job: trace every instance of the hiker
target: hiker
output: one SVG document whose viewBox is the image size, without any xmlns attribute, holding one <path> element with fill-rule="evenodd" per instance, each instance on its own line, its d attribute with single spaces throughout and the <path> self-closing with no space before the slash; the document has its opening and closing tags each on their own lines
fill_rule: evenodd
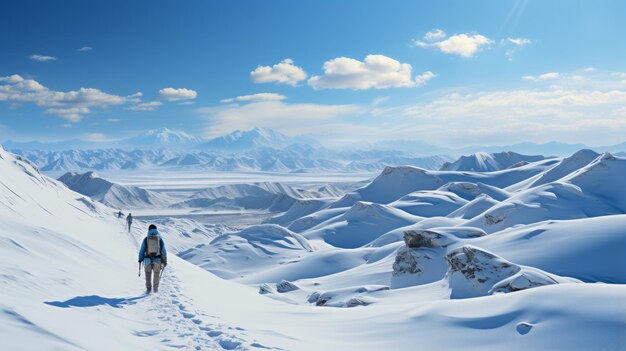
<svg viewBox="0 0 626 351">
<path fill-rule="evenodd" d="M 158 292 L 161 270 L 167 266 L 167 252 L 163 240 L 160 236 L 155 224 L 150 224 L 147 236 L 143 240 L 142 244 L 139 251 L 138 261 L 141 266 L 142 261 L 145 269 L 146 288 L 146 292 L 148 295 L 151 291 Z M 154 273 L 154 277 L 152 278 L 152 273 Z"/>
<path fill-rule="evenodd" d="M 120 218 L 124 215 L 123 214 L 121 211 L 122 210 L 118 211 L 118 215 L 117 213 L 119 219 Z"/>
<path fill-rule="evenodd" d="M 128 226 L 128 231 L 130 232 L 131 227 L 133 219 L 132 220 L 132 215 L 130 212 L 126 219 Z"/>
</svg>

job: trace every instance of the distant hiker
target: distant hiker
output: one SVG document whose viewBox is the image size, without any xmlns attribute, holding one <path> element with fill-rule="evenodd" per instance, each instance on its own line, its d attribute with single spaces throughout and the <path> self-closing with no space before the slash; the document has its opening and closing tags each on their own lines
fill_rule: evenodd
<svg viewBox="0 0 626 351">
<path fill-rule="evenodd" d="M 117 215 L 118 215 L 118 218 L 121 218 L 123 215 L 124 214 L 120 211 L 122 210 L 120 210 Z"/>
<path fill-rule="evenodd" d="M 146 293 L 150 293 L 152 290 L 156 293 L 158 290 L 161 270 L 167 266 L 167 253 L 163 240 L 160 236 L 155 224 L 150 224 L 147 236 L 143 240 L 142 244 L 139 251 L 138 261 L 141 266 L 141 262 L 143 262 L 145 270 L 146 288 Z M 152 273 L 154 273 L 154 277 L 152 278 Z"/>
<path fill-rule="evenodd" d="M 128 226 L 128 231 L 130 232 L 131 227 L 133 219 L 132 220 L 132 215 L 130 212 L 126 219 Z"/>
</svg>

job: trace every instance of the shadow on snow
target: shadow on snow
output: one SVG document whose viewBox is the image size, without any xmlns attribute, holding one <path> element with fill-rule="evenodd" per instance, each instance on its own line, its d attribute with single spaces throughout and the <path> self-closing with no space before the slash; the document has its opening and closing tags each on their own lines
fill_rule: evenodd
<svg viewBox="0 0 626 351">
<path fill-rule="evenodd" d="M 50 305 L 58 307 L 66 308 L 73 307 L 92 307 L 97 306 L 108 305 L 115 308 L 120 308 L 126 305 L 133 304 L 137 301 L 145 297 L 145 295 L 138 296 L 134 297 L 122 298 L 109 298 L 103 297 L 96 295 L 91 295 L 89 296 L 78 296 L 65 301 L 46 301 L 43 303 Z"/>
</svg>

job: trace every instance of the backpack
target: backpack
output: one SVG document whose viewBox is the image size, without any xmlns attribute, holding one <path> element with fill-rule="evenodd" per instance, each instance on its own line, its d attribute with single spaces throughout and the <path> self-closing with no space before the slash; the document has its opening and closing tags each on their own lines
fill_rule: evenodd
<svg viewBox="0 0 626 351">
<path fill-rule="evenodd" d="M 151 258 L 156 258 L 161 256 L 160 239 L 161 238 L 157 235 L 148 235 L 146 238 L 146 249 L 145 256 Z"/>
</svg>

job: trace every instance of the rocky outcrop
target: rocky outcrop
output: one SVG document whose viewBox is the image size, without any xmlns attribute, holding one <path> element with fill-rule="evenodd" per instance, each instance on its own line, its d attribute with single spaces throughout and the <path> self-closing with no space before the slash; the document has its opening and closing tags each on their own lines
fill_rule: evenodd
<svg viewBox="0 0 626 351">
<path fill-rule="evenodd" d="M 398 250 L 393 266 L 391 285 L 392 288 L 399 288 L 413 285 L 429 283 L 441 279 L 445 274 L 447 268 L 442 256 L 446 253 L 444 248 L 452 242 L 448 236 L 433 231 L 425 230 L 413 230 L 404 232 L 404 237 L 405 245 Z"/>
<path fill-rule="evenodd" d="M 267 284 L 263 284 L 259 286 L 259 294 L 272 294 L 276 292 L 276 291 L 271 285 Z"/>
<path fill-rule="evenodd" d="M 521 266 L 510 262 L 494 254 L 473 246 L 466 245 L 452 251 L 444 257 L 449 267 L 446 275 L 451 291 L 451 298 L 465 298 L 490 295 L 497 293 L 507 293 L 545 285 L 578 282 L 574 279 L 561 277 L 530 267 Z"/>
<path fill-rule="evenodd" d="M 280 293 L 284 293 L 292 291 L 299 290 L 299 287 L 292 283 L 286 280 L 281 280 L 280 282 L 276 284 L 276 291 Z"/>
<path fill-rule="evenodd" d="M 409 231 L 405 231 L 403 236 L 406 246 L 410 248 L 437 248 L 444 247 L 448 246 L 451 242 L 448 237 L 444 235 L 434 231 L 426 230 L 411 230 Z"/>
<path fill-rule="evenodd" d="M 280 282 L 275 284 L 275 286 L 266 283 L 259 285 L 259 294 L 263 294 L 286 293 L 292 291 L 299 290 L 298 286 L 286 280 L 281 280 Z"/>
<path fill-rule="evenodd" d="M 347 307 L 366 306 L 372 303 L 374 300 L 366 295 L 381 291 L 389 290 L 389 286 L 373 285 L 370 286 L 353 287 L 321 292 L 315 292 L 310 295 L 307 300 L 308 302 L 317 306 L 338 307 Z"/>
</svg>

